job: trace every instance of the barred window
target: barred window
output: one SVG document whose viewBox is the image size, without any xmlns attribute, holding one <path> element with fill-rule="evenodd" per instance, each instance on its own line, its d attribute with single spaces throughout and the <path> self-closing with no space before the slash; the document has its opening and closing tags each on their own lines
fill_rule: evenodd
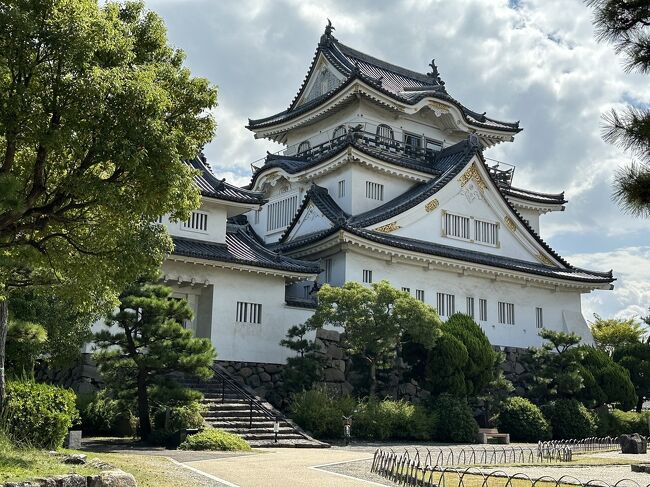
<svg viewBox="0 0 650 487">
<path fill-rule="evenodd" d="M 338 197 L 341 198 L 345 197 L 346 192 L 345 181 L 346 180 L 342 180 L 338 182 Z"/>
<path fill-rule="evenodd" d="M 240 323 L 246 323 L 261 324 L 262 305 L 257 303 L 241 302 L 237 302 L 236 321 Z"/>
<path fill-rule="evenodd" d="M 339 125 L 334 131 L 332 136 L 332 140 L 334 140 L 344 136 L 347 134 L 347 129 L 345 125 Z"/>
<path fill-rule="evenodd" d="M 363 273 L 363 283 L 372 283 L 372 270 L 365 270 L 364 268 Z"/>
<path fill-rule="evenodd" d="M 488 307 L 487 300 L 485 299 L 479 299 L 479 320 L 482 321 L 487 321 L 488 319 Z"/>
<path fill-rule="evenodd" d="M 502 302 L 498 302 L 498 322 L 502 324 L 515 325 L 515 312 L 513 303 Z"/>
<path fill-rule="evenodd" d="M 182 228 L 195 231 L 207 232 L 207 226 L 208 214 L 204 212 L 194 211 L 188 220 L 182 223 Z"/>
<path fill-rule="evenodd" d="M 308 141 L 304 141 L 300 143 L 297 150 L 297 154 L 300 155 L 310 150 L 311 148 L 310 142 Z"/>
<path fill-rule="evenodd" d="M 455 296 L 450 294 L 441 293 L 437 293 L 437 311 L 440 316 L 449 317 L 455 313 Z"/>
<path fill-rule="evenodd" d="M 382 184 L 366 181 L 366 197 L 369 199 L 383 201 L 384 197 L 384 185 Z"/>
<path fill-rule="evenodd" d="M 377 142 L 384 143 L 394 140 L 394 134 L 393 130 L 389 125 L 381 124 L 377 126 L 376 134 L 376 138 Z"/>
<path fill-rule="evenodd" d="M 331 283 L 332 275 L 332 260 L 332 258 L 325 259 L 324 264 L 325 269 L 324 270 L 324 282 L 327 283 Z"/>
<path fill-rule="evenodd" d="M 420 289 L 416 289 L 416 299 L 418 299 L 420 301 L 424 302 L 425 298 L 424 290 Z"/>
<path fill-rule="evenodd" d="M 444 213 L 445 223 L 445 231 L 447 236 L 470 240 L 470 218 L 449 213 Z"/>
<path fill-rule="evenodd" d="M 402 287 L 401 289 L 403 292 L 410 293 L 410 288 L 408 287 Z"/>
<path fill-rule="evenodd" d="M 478 220 L 474 220 L 474 239 L 475 241 L 491 245 L 497 245 L 498 239 L 498 227 L 496 223 L 494 223 Z"/>
<path fill-rule="evenodd" d="M 544 324 L 543 323 L 543 310 L 541 307 L 537 307 L 536 310 L 536 327 L 539 328 L 543 328 Z"/>
<path fill-rule="evenodd" d="M 472 318 L 474 318 L 475 314 L 474 307 L 475 306 L 474 299 L 473 297 L 467 297 L 466 300 L 466 314 Z"/>
<path fill-rule="evenodd" d="M 273 231 L 287 226 L 293 217 L 297 209 L 298 199 L 298 195 L 294 195 L 287 198 L 269 203 L 267 206 L 267 231 Z"/>
</svg>

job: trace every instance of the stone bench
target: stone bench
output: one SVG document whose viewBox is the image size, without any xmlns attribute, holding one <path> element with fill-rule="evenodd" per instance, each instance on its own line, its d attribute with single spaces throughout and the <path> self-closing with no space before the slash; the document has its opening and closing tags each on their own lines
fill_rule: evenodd
<svg viewBox="0 0 650 487">
<path fill-rule="evenodd" d="M 510 435 L 507 433 L 499 433 L 497 429 L 491 428 L 479 428 L 478 439 L 478 444 L 487 444 L 490 438 L 496 439 L 497 443 L 504 444 L 510 444 Z"/>
</svg>

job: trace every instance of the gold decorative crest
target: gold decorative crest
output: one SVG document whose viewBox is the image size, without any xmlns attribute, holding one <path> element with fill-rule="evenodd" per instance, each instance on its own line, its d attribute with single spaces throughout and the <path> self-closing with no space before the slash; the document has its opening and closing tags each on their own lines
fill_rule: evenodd
<svg viewBox="0 0 650 487">
<path fill-rule="evenodd" d="M 425 208 L 426 212 L 431 212 L 435 210 L 439 205 L 439 201 L 437 199 L 433 199 L 425 205 Z"/>
<path fill-rule="evenodd" d="M 542 253 L 538 253 L 537 257 L 544 265 L 555 267 L 556 265 L 553 261 L 543 254 Z"/>
<path fill-rule="evenodd" d="M 400 228 L 402 228 L 395 223 L 397 222 L 391 222 L 391 223 L 384 225 L 374 229 L 375 231 L 383 233 L 390 233 Z"/>
<path fill-rule="evenodd" d="M 474 181 L 480 190 L 482 192 L 487 189 L 487 185 L 483 179 L 478 169 L 474 163 L 473 163 L 469 169 L 459 178 L 459 182 L 463 188 L 469 181 Z"/>
<path fill-rule="evenodd" d="M 513 232 L 516 232 L 517 230 L 517 226 L 513 219 L 508 216 L 505 216 L 504 221 L 507 228 Z"/>
</svg>

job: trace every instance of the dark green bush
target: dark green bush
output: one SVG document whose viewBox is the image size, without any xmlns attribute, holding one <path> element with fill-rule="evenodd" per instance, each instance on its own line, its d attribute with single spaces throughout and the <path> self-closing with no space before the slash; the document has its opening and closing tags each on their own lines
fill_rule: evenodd
<svg viewBox="0 0 650 487">
<path fill-rule="evenodd" d="M 61 446 L 68 430 L 78 418 L 78 413 L 75 407 L 75 394 L 72 390 L 45 384 L 41 384 L 31 381 L 10 381 L 7 385 L 6 408 L 4 415 L 2 427 L 11 440 L 19 444 L 31 446 L 37 448 L 57 448 Z"/>
<path fill-rule="evenodd" d="M 241 437 L 224 431 L 219 429 L 212 428 L 208 428 L 196 434 L 188 436 L 184 442 L 178 447 L 182 450 L 204 450 L 227 451 L 246 451 L 251 450 L 250 445 Z"/>
<path fill-rule="evenodd" d="M 81 428 L 84 436 L 96 436 L 100 435 L 121 436 L 131 436 L 135 434 L 137 423 L 137 419 L 133 414 L 128 406 L 122 401 L 112 399 L 104 389 L 96 393 L 79 395 L 77 397 L 77 407 L 79 411 L 81 420 Z"/>
<path fill-rule="evenodd" d="M 627 412 L 615 409 L 611 411 L 602 411 L 598 413 L 598 436 L 610 436 L 614 437 L 619 435 L 637 433 L 644 436 L 648 435 L 648 418 L 650 414 L 647 412 L 638 413 L 634 412 Z"/>
<path fill-rule="evenodd" d="M 43 326 L 39 324 L 24 321 L 12 320 L 8 325 L 6 344 L 6 369 L 11 372 L 11 376 L 18 380 L 25 375 L 32 376 L 33 374 L 36 361 L 43 351 L 47 340 L 47 332 Z"/>
<path fill-rule="evenodd" d="M 544 406 L 543 411 L 544 415 L 551 424 L 554 439 L 581 439 L 595 435 L 597 426 L 595 415 L 576 399 L 560 399 Z"/>
<path fill-rule="evenodd" d="M 336 401 L 333 397 L 323 390 L 319 389 L 313 389 L 292 395 L 290 409 L 292 418 L 295 422 L 314 436 L 318 438 L 341 438 L 343 433 L 343 419 L 342 404 L 343 400 Z M 353 405 L 345 415 L 347 416 L 354 410 L 355 402 L 351 399 L 344 399 Z"/>
<path fill-rule="evenodd" d="M 434 402 L 433 408 L 438 418 L 438 422 L 436 430 L 436 440 L 455 442 L 472 443 L 477 442 L 478 430 L 478 425 L 466 400 L 445 394 L 441 394 Z"/>
<path fill-rule="evenodd" d="M 422 407 L 403 400 L 398 401 L 388 400 L 367 399 L 359 404 L 353 416 L 352 427 L 352 437 L 373 440 L 400 439 L 431 439 L 435 427 L 435 417 L 427 413 Z"/>
<path fill-rule="evenodd" d="M 164 429 L 172 431 L 177 431 L 187 429 L 200 428 L 203 424 L 203 418 L 201 414 L 204 411 L 202 405 L 198 402 L 193 402 L 188 404 L 178 406 L 162 408 L 155 412 L 154 417 L 154 429 Z"/>
<path fill-rule="evenodd" d="M 551 427 L 539 408 L 528 400 L 521 397 L 511 397 L 506 399 L 501 403 L 496 420 L 497 428 L 503 433 L 509 433 L 512 440 L 518 441 L 533 442 L 542 441 L 551 439 Z"/>
</svg>

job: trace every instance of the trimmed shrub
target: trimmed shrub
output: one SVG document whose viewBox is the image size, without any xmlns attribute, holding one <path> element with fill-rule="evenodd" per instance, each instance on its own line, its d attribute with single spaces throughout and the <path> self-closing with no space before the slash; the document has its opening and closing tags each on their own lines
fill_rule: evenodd
<svg viewBox="0 0 650 487">
<path fill-rule="evenodd" d="M 250 445 L 243 438 L 216 428 L 208 428 L 196 434 L 188 436 L 184 442 L 178 447 L 182 450 L 204 450 L 227 451 L 247 451 L 251 450 Z"/>
<path fill-rule="evenodd" d="M 496 421 L 497 426 L 502 433 L 509 433 L 512 440 L 518 441 L 533 442 L 542 441 L 551 439 L 551 427 L 539 408 L 528 400 L 521 397 L 511 397 L 504 400 L 500 406 Z"/>
<path fill-rule="evenodd" d="M 317 438 L 341 438 L 343 434 L 343 415 L 348 416 L 354 409 L 357 403 L 352 399 L 343 398 L 336 401 L 322 389 L 313 389 L 292 395 L 290 409 L 292 418 L 297 424 Z M 349 402 L 351 407 L 344 406 L 343 401 Z M 344 408 L 349 410 L 345 413 L 341 412 Z"/>
<path fill-rule="evenodd" d="M 131 436 L 135 434 L 137 423 L 137 419 L 123 402 L 110 398 L 104 389 L 96 393 L 78 395 L 76 403 L 80 414 L 81 422 L 81 428 L 84 436 L 102 435 L 119 436 Z"/>
<path fill-rule="evenodd" d="M 623 434 L 628 434 L 637 433 L 644 436 L 648 434 L 648 418 L 650 414 L 647 412 L 640 413 L 623 411 L 615 409 L 611 411 L 602 411 L 598 413 L 598 436 L 619 436 Z"/>
<path fill-rule="evenodd" d="M 479 427 L 466 400 L 454 397 L 447 394 L 442 394 L 435 400 L 433 408 L 438 417 L 438 424 L 436 430 L 436 440 L 456 442 L 471 443 L 477 442 L 478 431 Z"/>
<path fill-rule="evenodd" d="M 352 427 L 352 435 L 358 438 L 374 440 L 399 439 L 430 439 L 435 428 L 435 418 L 427 413 L 423 408 L 403 400 L 398 401 L 369 399 L 359 404 L 357 411 L 353 416 Z"/>
<path fill-rule="evenodd" d="M 201 414 L 203 411 L 203 406 L 197 402 L 193 402 L 185 405 L 163 408 L 155 412 L 154 417 L 154 429 L 163 429 L 171 431 L 177 431 L 186 429 L 201 428 L 204 422 Z"/>
<path fill-rule="evenodd" d="M 31 381 L 10 381 L 7 385 L 6 408 L 3 421 L 3 429 L 12 441 L 20 445 L 50 449 L 60 447 L 68 430 L 79 416 L 75 407 L 75 393 L 71 390 L 45 384 L 41 384 Z"/>
<path fill-rule="evenodd" d="M 582 439 L 595 435 L 597 426 L 595 415 L 576 399 L 561 399 L 548 404 L 542 408 L 544 415 L 551 424 L 554 439 Z"/>
</svg>

